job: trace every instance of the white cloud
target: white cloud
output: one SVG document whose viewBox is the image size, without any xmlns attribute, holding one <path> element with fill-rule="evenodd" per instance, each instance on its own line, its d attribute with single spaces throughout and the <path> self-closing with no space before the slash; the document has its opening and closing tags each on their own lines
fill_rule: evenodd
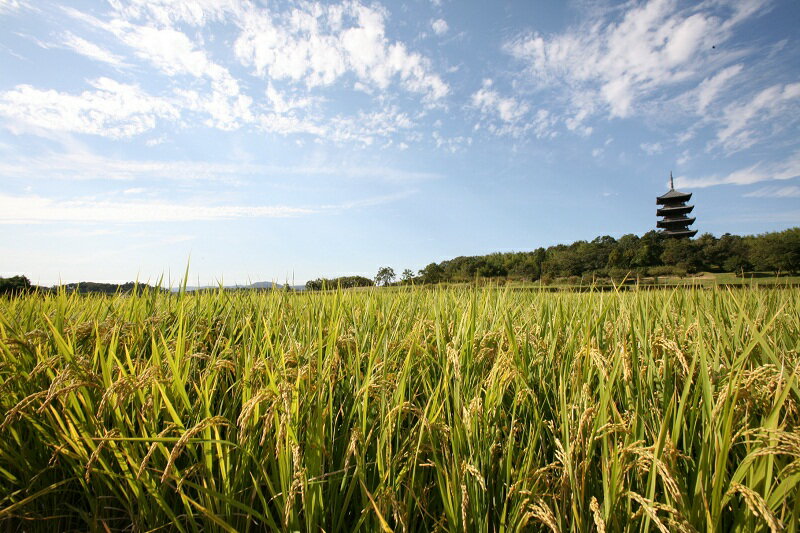
<svg viewBox="0 0 800 533">
<path fill-rule="evenodd" d="M 88 41 L 68 31 L 64 36 L 62 44 L 66 47 L 81 55 L 93 60 L 106 63 L 118 67 L 125 66 L 123 58 L 110 52 L 94 43 Z"/>
<path fill-rule="evenodd" d="M 486 114 L 495 114 L 505 122 L 516 122 L 529 111 L 528 105 L 520 102 L 511 97 L 503 97 L 495 90 L 491 88 L 493 84 L 491 78 L 483 81 L 483 87 L 474 93 L 471 98 L 472 104 Z"/>
<path fill-rule="evenodd" d="M 437 148 L 443 149 L 452 153 L 456 153 L 472 145 L 473 141 L 472 137 L 463 136 L 445 137 L 441 135 L 438 131 L 434 131 L 431 135 L 435 142 Z"/>
<path fill-rule="evenodd" d="M 444 19 L 437 19 L 431 22 L 431 26 L 433 30 L 436 34 L 440 36 L 446 34 L 448 31 L 449 27 L 447 23 Z"/>
<path fill-rule="evenodd" d="M 759 163 L 746 168 L 735 171 L 723 176 L 714 175 L 706 177 L 697 178 L 675 177 L 675 187 L 684 188 L 701 188 L 720 185 L 748 185 L 764 181 L 785 180 L 800 177 L 800 152 L 796 152 L 786 160 L 772 163 Z"/>
<path fill-rule="evenodd" d="M 530 108 L 528 104 L 513 97 L 503 96 L 493 88 L 493 81 L 485 78 L 481 88 L 471 95 L 471 106 L 480 110 L 486 123 L 482 125 L 476 125 L 476 129 L 483 127 L 492 134 L 499 135 L 509 135 L 515 137 L 520 137 L 530 130 L 534 131 L 538 138 L 554 135 L 553 127 L 557 120 L 548 110 L 540 109 L 531 117 L 529 116 Z"/>
<path fill-rule="evenodd" d="M 177 79 L 170 99 L 180 111 L 189 111 L 206 117 L 205 126 L 231 131 L 249 123 L 264 131 L 283 135 L 306 134 L 338 142 L 360 142 L 369 146 L 375 139 L 406 128 L 401 124 L 379 126 L 375 124 L 375 113 L 362 112 L 352 116 L 326 116 L 318 111 L 323 99 L 309 95 L 309 89 L 354 77 L 353 88 L 369 92 L 398 84 L 409 91 L 420 93 L 430 103 L 441 100 L 450 88 L 431 70 L 428 58 L 408 51 L 404 43 L 389 40 L 385 35 L 385 12 L 377 6 L 368 7 L 353 1 L 328 5 L 304 3 L 282 12 L 275 12 L 236 0 L 154 1 L 133 0 L 128 2 L 111 2 L 114 10 L 109 22 L 70 8 L 64 8 L 69 15 L 90 25 L 110 32 L 131 48 L 136 56 L 170 77 L 187 76 L 210 83 L 210 90 L 197 83 L 188 86 Z M 212 21 L 220 21 L 234 27 L 234 54 L 243 65 L 253 67 L 255 74 L 269 79 L 264 100 L 243 93 L 239 82 L 227 68 L 212 60 L 206 50 L 174 25 L 185 24 L 200 26 Z M 278 81 L 286 82 L 281 90 L 277 89 Z"/>
<path fill-rule="evenodd" d="M 182 32 L 172 29 L 162 29 L 144 26 L 137 26 L 116 20 L 109 26 L 124 42 L 133 48 L 138 56 L 150 62 L 168 75 L 183 74 L 190 74 L 196 77 L 207 75 L 213 79 L 221 78 L 223 73 L 207 56 L 202 50 L 197 49 L 188 37 Z"/>
<path fill-rule="evenodd" d="M 274 88 L 272 83 L 269 83 L 265 93 L 275 112 L 281 114 L 297 109 L 307 109 L 313 104 L 314 100 L 310 97 L 302 97 L 292 98 Z"/>
<path fill-rule="evenodd" d="M 663 152 L 663 147 L 661 143 L 655 142 L 657 143 L 641 143 L 640 148 L 649 155 L 654 155 Z"/>
<path fill-rule="evenodd" d="M 124 2 L 117 0 L 109 0 L 112 5 L 120 15 L 128 19 L 147 19 L 163 26 L 168 26 L 179 23 L 185 23 L 194 26 L 201 26 L 207 23 L 222 20 L 231 13 L 239 13 L 245 8 L 239 0 L 128 0 Z"/>
<path fill-rule="evenodd" d="M 123 223 L 170 222 L 233 219 L 254 217 L 263 218 L 290 217 L 314 213 L 312 209 L 283 206 L 242 206 L 232 205 L 222 206 L 182 204 L 163 202 L 121 202 L 86 200 L 79 199 L 62 201 L 38 196 L 18 196 L 0 195 L 0 224 L 40 223 L 45 222 L 100 222 Z"/>
<path fill-rule="evenodd" d="M 191 110 L 210 115 L 206 125 L 224 130 L 235 130 L 244 123 L 252 122 L 254 118 L 251 110 L 252 98 L 241 93 L 239 82 L 230 74 L 228 69 L 215 62 L 183 32 L 170 27 L 163 28 L 134 24 L 127 20 L 118 17 L 106 23 L 91 16 L 81 14 L 77 15 L 95 26 L 112 33 L 132 49 L 137 57 L 148 62 L 167 76 L 189 75 L 197 79 L 206 79 L 210 84 L 210 91 L 202 93 L 195 90 L 180 89 L 175 91 L 183 97 L 182 105 Z M 178 3 L 175 7 L 179 9 L 183 4 Z"/>
<path fill-rule="evenodd" d="M 125 84 L 103 77 L 89 82 L 93 88 L 76 95 L 52 90 L 43 90 L 27 85 L 18 85 L 14 89 L 0 93 L 0 114 L 20 123 L 40 128 L 98 135 L 114 138 L 130 137 L 155 128 L 159 120 L 173 120 L 179 116 L 179 111 L 172 101 L 149 95 L 136 85 Z"/>
<path fill-rule="evenodd" d="M 764 187 L 754 191 L 745 194 L 742 196 L 749 197 L 783 198 L 796 198 L 800 197 L 800 186 L 791 185 L 793 186 L 777 187 Z"/>
<path fill-rule="evenodd" d="M 191 22 L 204 21 L 207 10 L 212 10 L 211 20 L 222 15 L 225 10 L 214 2 L 203 1 L 196 3 L 178 1 L 171 3 L 134 3 L 123 5 L 114 2 L 117 16 L 107 22 L 73 9 L 64 9 L 69 15 L 90 25 L 111 33 L 131 49 L 138 58 L 147 62 L 167 76 L 190 76 L 199 80 L 207 80 L 211 90 L 199 92 L 195 89 L 180 88 L 175 91 L 181 98 L 180 106 L 190 110 L 209 115 L 206 125 L 224 130 L 234 130 L 244 124 L 256 121 L 252 111 L 252 98 L 242 93 L 238 80 L 233 77 L 229 70 L 211 59 L 207 53 L 183 32 L 173 27 L 163 27 L 164 23 L 186 19 Z M 147 19 L 144 24 L 137 24 L 130 21 L 146 14 L 155 19 L 159 24 L 153 24 L 153 19 Z"/>
<path fill-rule="evenodd" d="M 592 114 L 601 112 L 613 117 L 627 117 L 638 111 L 639 104 L 662 94 L 666 88 L 678 86 L 696 78 L 713 64 L 708 51 L 730 39 L 734 25 L 761 11 L 767 0 L 751 0 L 745 3 L 726 0 L 702 3 L 680 9 L 676 0 L 651 0 L 643 3 L 631 3 L 618 22 L 605 19 L 597 20 L 552 36 L 533 34 L 523 35 L 506 44 L 507 51 L 524 62 L 530 81 L 539 88 L 552 88 L 565 94 L 568 106 L 578 123 Z"/>
<path fill-rule="evenodd" d="M 283 17 L 263 9 L 248 9 L 237 20 L 242 30 L 235 43 L 235 52 L 242 64 L 253 67 L 258 75 L 304 83 L 308 87 L 329 85 L 347 73 L 353 73 L 361 83 L 384 90 L 396 80 L 407 90 L 423 94 L 428 101 L 437 101 L 447 95 L 450 88 L 432 70 L 428 59 L 417 53 L 409 52 L 404 42 L 390 41 L 385 34 L 385 13 L 377 7 L 367 7 L 354 1 L 330 5 L 300 4 Z"/>
<path fill-rule="evenodd" d="M 21 9 L 23 7 L 27 7 L 27 3 L 21 0 L 0 0 L 0 14 L 6 13 L 17 10 Z"/>
</svg>

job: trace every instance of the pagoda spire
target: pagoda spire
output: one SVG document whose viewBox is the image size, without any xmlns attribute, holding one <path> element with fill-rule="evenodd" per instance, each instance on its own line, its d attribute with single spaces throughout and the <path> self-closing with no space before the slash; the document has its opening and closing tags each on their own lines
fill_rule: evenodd
<svg viewBox="0 0 800 533">
<path fill-rule="evenodd" d="M 674 190 L 673 178 L 672 171 L 670 171 L 670 190 Z"/>
</svg>

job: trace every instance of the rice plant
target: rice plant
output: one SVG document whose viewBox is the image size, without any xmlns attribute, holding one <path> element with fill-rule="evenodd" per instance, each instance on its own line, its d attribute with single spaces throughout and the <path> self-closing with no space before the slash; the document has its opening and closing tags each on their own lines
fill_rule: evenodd
<svg viewBox="0 0 800 533">
<path fill-rule="evenodd" d="M 495 531 L 797 531 L 800 514 L 800 289 L 683 289 L 627 292 L 551 293 L 492 288 L 411 289 L 405 290 L 338 291 L 325 293 L 213 292 L 174 295 L 154 291 L 110 297 L 59 293 L 0 299 L 0 526 L 7 531 L 208 531 Z"/>
</svg>

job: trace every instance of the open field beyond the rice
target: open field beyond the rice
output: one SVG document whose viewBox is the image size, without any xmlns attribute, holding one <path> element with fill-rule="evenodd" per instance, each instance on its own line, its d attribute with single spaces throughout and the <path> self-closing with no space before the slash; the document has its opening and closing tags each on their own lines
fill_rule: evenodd
<svg viewBox="0 0 800 533">
<path fill-rule="evenodd" d="M 798 531 L 800 496 L 800 289 L 692 289 L 591 293 L 548 293 L 466 288 L 316 293 L 251 292 L 174 295 L 152 292 L 137 296 L 36 295 L 0 300 L 0 531 L 228 530 L 373 531 Z"/>
</svg>

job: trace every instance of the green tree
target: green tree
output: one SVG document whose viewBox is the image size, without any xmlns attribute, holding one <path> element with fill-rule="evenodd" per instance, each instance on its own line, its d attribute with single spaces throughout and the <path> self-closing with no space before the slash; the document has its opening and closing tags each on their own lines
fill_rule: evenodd
<svg viewBox="0 0 800 533">
<path fill-rule="evenodd" d="M 385 286 L 391 283 L 395 278 L 395 274 L 394 270 L 390 267 L 380 267 L 375 277 L 375 284 L 379 286 Z"/>
<path fill-rule="evenodd" d="M 751 261 L 757 270 L 768 270 L 776 272 L 800 272 L 800 226 L 779 232 L 766 234 L 755 237 L 751 243 Z"/>
<path fill-rule="evenodd" d="M 407 283 L 411 281 L 414 277 L 414 273 L 411 269 L 405 268 L 401 275 L 401 277 L 402 281 Z"/>
<path fill-rule="evenodd" d="M 723 271 L 731 272 L 735 272 L 741 275 L 745 272 L 752 269 L 752 265 L 749 260 L 749 248 L 746 239 L 738 236 L 725 233 L 717 242 L 714 252 L 714 261 L 720 266 Z"/>
<path fill-rule="evenodd" d="M 705 233 L 693 241 L 694 250 L 695 254 L 693 259 L 699 269 L 710 271 L 721 269 L 721 264 L 723 260 L 719 255 L 718 239 L 709 233 Z"/>
<path fill-rule="evenodd" d="M 325 290 L 341 288 L 343 289 L 359 287 L 366 287 L 373 286 L 373 280 L 362 276 L 345 276 L 331 279 L 324 278 L 320 278 L 313 280 L 309 280 L 306 284 L 306 290 Z"/>
<path fill-rule="evenodd" d="M 26 276 L 14 276 L 9 278 L 0 278 L 0 295 L 7 294 L 18 294 L 30 291 L 32 286 L 29 280 Z"/>
<path fill-rule="evenodd" d="M 419 271 L 419 274 L 422 279 L 423 283 L 438 283 L 441 281 L 445 281 L 445 272 L 444 268 L 440 265 L 436 263 L 431 263 Z"/>
<path fill-rule="evenodd" d="M 698 262 L 695 251 L 694 244 L 688 239 L 679 239 L 671 238 L 665 244 L 661 255 L 661 259 L 665 265 L 681 267 L 687 270 L 687 272 L 697 272 Z"/>
</svg>

